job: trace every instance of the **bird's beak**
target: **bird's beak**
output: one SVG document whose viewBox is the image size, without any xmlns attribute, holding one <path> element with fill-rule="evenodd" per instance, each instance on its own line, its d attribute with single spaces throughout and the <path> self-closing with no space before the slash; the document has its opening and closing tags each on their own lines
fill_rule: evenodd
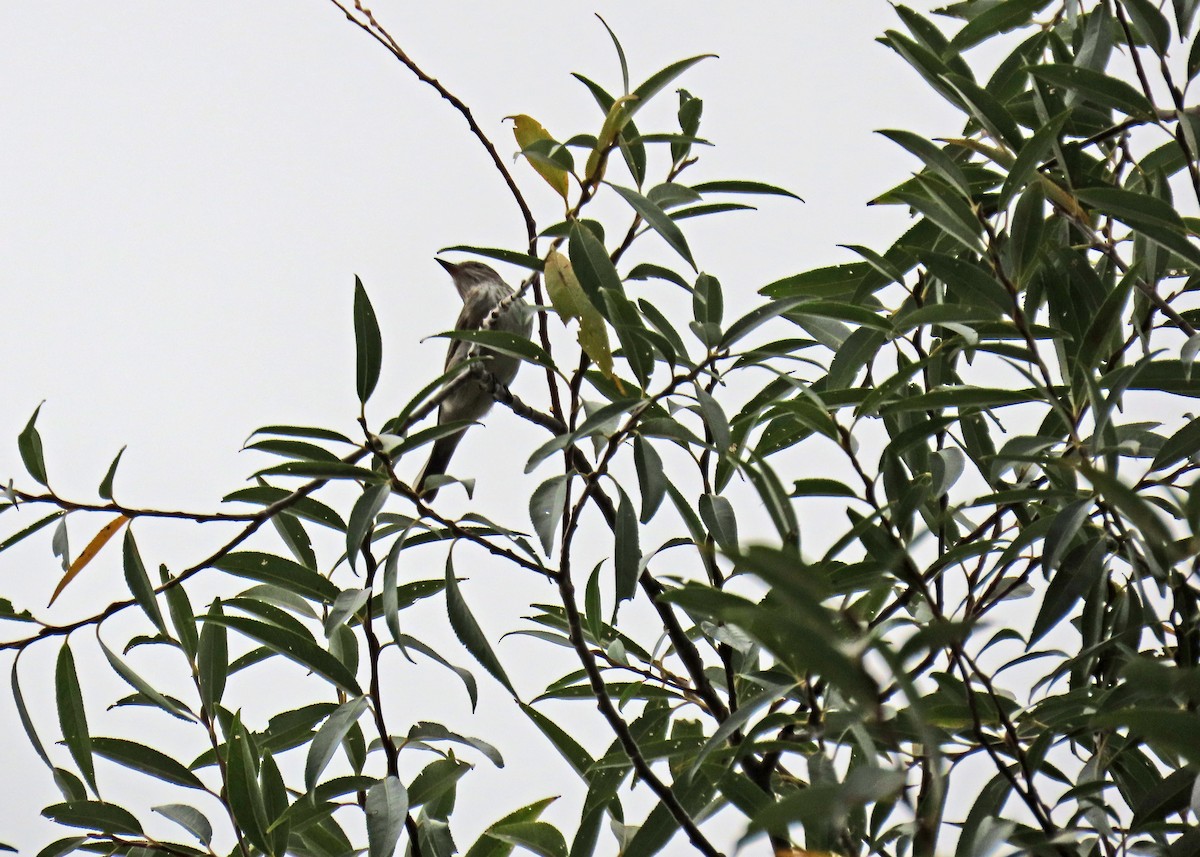
<svg viewBox="0 0 1200 857">
<path fill-rule="evenodd" d="M 456 264 L 440 258 L 434 258 L 453 278 L 458 273 L 460 266 Z"/>
</svg>

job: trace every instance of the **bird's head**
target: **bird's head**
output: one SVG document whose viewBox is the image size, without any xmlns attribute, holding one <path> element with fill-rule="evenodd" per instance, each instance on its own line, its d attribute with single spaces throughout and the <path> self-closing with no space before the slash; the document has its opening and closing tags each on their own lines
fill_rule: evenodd
<svg viewBox="0 0 1200 857">
<path fill-rule="evenodd" d="M 492 285 L 503 282 L 499 274 L 488 265 L 475 261 L 468 261 L 461 263 L 455 263 L 437 258 L 438 263 L 451 275 L 455 286 L 461 298 L 465 301 L 470 293 L 477 287 L 483 285 Z"/>
</svg>

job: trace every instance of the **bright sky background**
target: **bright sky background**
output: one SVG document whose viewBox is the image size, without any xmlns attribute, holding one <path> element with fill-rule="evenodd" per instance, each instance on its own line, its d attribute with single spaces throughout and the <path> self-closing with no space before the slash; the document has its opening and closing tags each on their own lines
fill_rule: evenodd
<svg viewBox="0 0 1200 857">
<path fill-rule="evenodd" d="M 0 474 L 33 489 L 16 453 L 16 437 L 38 403 L 46 399 L 39 421 L 52 483 L 62 496 L 89 501 L 116 450 L 128 444 L 117 482 L 118 498 L 130 505 L 210 510 L 264 461 L 238 451 L 253 428 L 270 423 L 313 424 L 356 432 L 351 306 L 354 274 L 362 276 L 383 326 L 386 363 L 372 413 L 379 422 L 440 371 L 445 342 L 421 339 L 450 327 L 459 303 L 433 255 L 453 243 L 523 247 L 523 226 L 507 191 L 460 116 L 327 2 L 90 3 L 73 1 L 0 5 L 0 78 L 6 81 L 0 124 L 0 315 L 6 366 L 0 372 Z M 946 136 L 962 123 L 876 36 L 899 23 L 885 0 L 731 3 L 381 3 L 373 10 L 419 65 L 464 99 L 506 158 L 516 149 L 505 115 L 531 113 L 559 138 L 599 130 L 600 113 L 573 70 L 618 91 L 619 70 L 609 38 L 592 13 L 600 11 L 625 45 L 634 84 L 680 57 L 718 53 L 677 82 L 706 102 L 700 135 L 714 142 L 686 180 L 754 178 L 788 187 L 808 202 L 750 197 L 762 210 L 689 222 L 688 236 L 701 267 L 722 279 L 731 316 L 748 310 L 758 288 L 782 276 L 852 257 L 838 242 L 883 247 L 903 228 L 905 213 L 865 204 L 917 165 L 873 129 L 896 127 Z M 456 726 L 500 744 L 510 768 L 466 777 L 462 807 L 481 826 L 521 804 L 558 791 L 573 777 L 547 748 L 536 759 L 519 759 L 532 731 L 478 668 L 485 696 L 473 721 L 453 684 Z M 60 573 L 46 532 L 0 559 L 0 593 L 56 622 L 88 614 L 123 593 L 116 552 L 49 611 L 42 608 Z M 32 852 L 58 833 L 36 813 L 58 793 L 22 737 L 7 690 L 0 697 L 7 772 L 0 780 L 0 840 Z M 479 509 L 500 508 L 525 462 L 504 443 L 476 429 L 461 446 L 454 471 L 479 476 Z M 489 586 L 483 565 L 459 570 L 474 579 L 463 590 L 494 639 L 518 625 L 524 603 L 553 593 Z M 22 663 L 22 678 L 47 742 L 58 735 L 51 690 L 54 643 L 36 648 Z M 185 567 L 219 543 L 214 535 L 144 529 L 146 564 Z M 524 163 L 513 166 L 542 226 L 562 218 L 555 197 Z M 675 96 L 669 92 L 637 119 L 643 130 L 674 130 Z M 99 677 L 88 715 L 105 724 L 100 702 L 122 691 Z M 35 518 L 28 508 L 0 518 L 4 535 Z M 107 765 L 100 774 L 116 798 L 124 781 Z M 90 539 L 89 524 L 71 529 L 73 552 Z M 514 428 L 516 419 L 498 409 L 488 422 Z M 470 656 L 448 644 L 445 654 L 466 665 Z M 528 369 L 513 389 L 534 388 Z M 511 795 L 514 776 L 529 789 Z"/>
</svg>

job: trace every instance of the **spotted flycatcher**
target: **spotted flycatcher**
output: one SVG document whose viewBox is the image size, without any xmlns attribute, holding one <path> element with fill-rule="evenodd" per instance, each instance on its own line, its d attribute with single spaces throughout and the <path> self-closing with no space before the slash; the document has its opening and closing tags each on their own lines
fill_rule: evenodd
<svg viewBox="0 0 1200 857">
<path fill-rule="evenodd" d="M 478 421 L 494 404 L 491 379 L 507 387 L 515 379 L 521 360 L 477 346 L 474 353 L 483 358 L 481 371 L 460 382 L 440 404 L 437 423 L 465 420 Z M 490 266 L 473 261 L 456 264 L 438 258 L 438 261 L 450 274 L 464 305 L 455 324 L 456 330 L 479 330 L 494 309 L 513 294 L 512 290 Z M 438 490 L 425 487 L 429 477 L 444 474 L 455 449 L 465 433 L 465 429 L 434 441 L 429 459 L 416 481 L 416 490 L 426 500 L 432 500 Z M 528 305 L 520 297 L 509 300 L 488 328 L 528 337 L 532 329 L 532 314 Z M 452 340 L 444 364 L 447 371 L 462 363 L 471 353 L 472 343 L 461 340 Z"/>
</svg>

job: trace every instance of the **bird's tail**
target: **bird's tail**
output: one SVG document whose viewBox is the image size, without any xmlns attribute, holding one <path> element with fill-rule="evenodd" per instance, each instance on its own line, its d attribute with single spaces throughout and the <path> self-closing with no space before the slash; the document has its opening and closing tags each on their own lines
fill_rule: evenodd
<svg viewBox="0 0 1200 857">
<path fill-rule="evenodd" d="M 426 489 L 426 483 L 429 477 L 445 474 L 451 458 L 465 431 L 461 431 L 454 434 L 440 438 L 433 443 L 429 458 L 416 481 L 416 492 L 426 501 L 432 501 L 437 493 L 437 489 Z"/>
</svg>

